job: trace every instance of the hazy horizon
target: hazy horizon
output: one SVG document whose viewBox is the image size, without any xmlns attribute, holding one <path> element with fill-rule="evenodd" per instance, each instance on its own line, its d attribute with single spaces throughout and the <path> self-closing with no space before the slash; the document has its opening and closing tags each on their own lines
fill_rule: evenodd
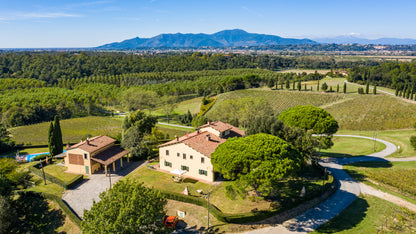
<svg viewBox="0 0 416 234">
<path fill-rule="evenodd" d="M 388 1 L 308 1 L 304 0 L 292 1 L 269 1 L 263 0 L 255 1 L 220 1 L 216 0 L 204 2 L 194 1 L 167 1 L 157 0 L 135 1 L 75 1 L 67 2 L 47 0 L 34 2 L 26 0 L 18 1 L 0 1 L 0 28 L 3 35 L 0 39 L 0 48 L 77 48 L 94 47 L 113 42 L 117 42 L 136 37 L 148 38 L 165 33 L 205 33 L 209 34 L 228 29 L 241 29 L 251 33 L 275 35 L 287 38 L 306 38 L 310 39 L 350 35 L 361 38 L 372 39 L 387 37 L 416 39 L 416 31 L 409 29 L 416 20 L 416 16 L 413 11 L 416 2 L 399 0 L 394 2 Z"/>
</svg>

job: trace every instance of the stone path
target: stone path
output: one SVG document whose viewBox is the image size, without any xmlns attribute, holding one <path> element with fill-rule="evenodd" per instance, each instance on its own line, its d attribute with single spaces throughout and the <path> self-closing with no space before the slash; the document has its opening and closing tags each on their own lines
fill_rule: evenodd
<svg viewBox="0 0 416 234">
<path fill-rule="evenodd" d="M 99 200 L 99 194 L 107 190 L 110 186 L 110 177 L 106 177 L 103 170 L 101 173 L 93 174 L 91 175 L 85 180 L 74 188 L 68 190 L 63 194 L 62 198 L 79 217 L 82 218 L 84 209 L 90 210 L 93 204 L 94 199 L 97 203 Z M 131 161 L 128 165 L 125 161 L 126 166 L 121 170 L 119 169 L 116 174 L 111 174 L 111 184 L 113 185 L 119 180 L 137 168 L 144 165 L 144 161 Z"/>
<path fill-rule="evenodd" d="M 286 221 L 282 224 L 272 227 L 252 231 L 247 233 L 255 234 L 266 233 L 306 233 L 311 232 L 337 215 L 354 201 L 361 192 L 361 188 L 360 183 L 355 180 L 342 170 L 343 165 L 364 161 L 386 161 L 385 157 L 395 152 L 397 148 L 394 144 L 377 138 L 376 140 L 386 145 L 386 148 L 382 151 L 365 156 L 345 158 L 328 158 L 321 160 L 320 164 L 325 167 L 334 177 L 339 184 L 339 189 L 329 198 L 317 206 L 294 218 Z M 361 136 L 349 135 L 337 135 L 335 136 L 354 137 L 374 140 L 374 138 Z"/>
</svg>

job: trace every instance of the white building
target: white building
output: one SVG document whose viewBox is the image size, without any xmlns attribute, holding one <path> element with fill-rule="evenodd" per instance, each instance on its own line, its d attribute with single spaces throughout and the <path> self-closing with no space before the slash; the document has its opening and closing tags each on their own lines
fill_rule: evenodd
<svg viewBox="0 0 416 234">
<path fill-rule="evenodd" d="M 186 171 L 185 175 L 196 179 L 206 180 L 211 182 L 215 180 L 213 168 L 211 161 L 211 155 L 220 144 L 224 142 L 229 138 L 234 137 L 239 137 L 244 136 L 244 131 L 229 124 L 218 121 L 214 122 L 211 122 L 199 127 L 199 130 L 168 142 L 161 145 L 159 145 L 159 157 L 160 167 L 162 170 L 171 171 L 177 170 Z"/>
</svg>

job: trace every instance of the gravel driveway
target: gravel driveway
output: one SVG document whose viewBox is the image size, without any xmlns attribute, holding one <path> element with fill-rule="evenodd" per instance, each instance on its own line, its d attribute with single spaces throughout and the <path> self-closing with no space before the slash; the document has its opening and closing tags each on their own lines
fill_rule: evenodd
<svg viewBox="0 0 416 234">
<path fill-rule="evenodd" d="M 62 198 L 73 210 L 78 216 L 82 218 L 84 209 L 89 210 L 93 204 L 94 199 L 97 203 L 99 200 L 99 194 L 107 190 L 110 186 L 110 178 L 105 176 L 104 171 L 100 173 L 92 174 L 85 180 L 74 188 L 66 191 L 62 197 Z M 119 168 L 116 174 L 111 174 L 111 183 L 112 185 L 125 176 L 137 168 L 144 165 L 144 161 L 131 161 L 121 171 Z"/>
</svg>

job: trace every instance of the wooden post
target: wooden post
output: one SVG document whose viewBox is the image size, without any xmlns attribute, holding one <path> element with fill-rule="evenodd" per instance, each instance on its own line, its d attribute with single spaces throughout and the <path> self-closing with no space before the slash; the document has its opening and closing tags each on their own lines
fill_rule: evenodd
<svg viewBox="0 0 416 234">
<path fill-rule="evenodd" d="M 105 175 L 107 176 L 107 165 L 103 165 L 106 167 L 104 167 L 105 171 Z"/>
<path fill-rule="evenodd" d="M 120 164 L 122 168 L 123 166 L 123 158 L 121 156 L 120 160 Z"/>
<path fill-rule="evenodd" d="M 113 171 L 116 172 L 115 166 L 115 162 L 113 162 Z"/>
</svg>

